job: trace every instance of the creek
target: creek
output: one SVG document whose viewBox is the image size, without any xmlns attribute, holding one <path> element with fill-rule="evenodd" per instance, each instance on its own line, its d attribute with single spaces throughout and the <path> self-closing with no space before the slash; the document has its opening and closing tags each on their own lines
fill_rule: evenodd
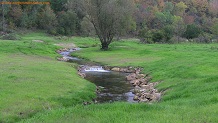
<svg viewBox="0 0 218 123">
<path fill-rule="evenodd" d="M 136 102 L 132 99 L 134 98 L 134 94 L 132 94 L 132 92 L 134 88 L 130 83 L 126 81 L 126 76 L 129 74 L 122 72 L 117 72 L 105 70 L 103 68 L 100 64 L 86 60 L 75 57 L 70 56 L 71 53 L 75 51 L 80 50 L 79 48 L 74 48 L 76 49 L 73 49 L 62 51 L 59 53 L 64 57 L 62 58 L 67 59 L 67 62 L 75 63 L 79 65 L 81 69 L 80 72 L 86 74 L 85 79 L 93 83 L 99 88 L 100 88 L 100 93 L 97 94 L 97 96 L 96 101 L 100 103 L 110 102 L 119 101 L 132 102 Z"/>
</svg>

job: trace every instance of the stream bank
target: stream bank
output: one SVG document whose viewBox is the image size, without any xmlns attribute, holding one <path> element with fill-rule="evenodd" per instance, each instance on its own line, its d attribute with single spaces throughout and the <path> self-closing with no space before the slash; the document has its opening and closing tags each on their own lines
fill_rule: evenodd
<svg viewBox="0 0 218 123">
<path fill-rule="evenodd" d="M 159 82 L 152 82 L 151 84 L 151 78 L 149 75 L 145 74 L 141 74 L 141 68 L 127 67 L 100 66 L 100 64 L 86 60 L 77 58 L 78 57 L 72 57 L 70 54 L 75 51 L 80 50 L 80 48 L 65 48 L 57 51 L 62 57 L 58 57 L 57 60 L 61 61 L 77 63 L 79 65 L 78 68 L 78 75 L 87 80 L 95 84 L 96 86 L 96 91 L 97 97 L 94 102 L 102 103 L 106 102 L 123 101 L 132 102 L 130 103 L 139 102 L 155 102 L 160 100 L 161 99 L 161 95 L 155 87 Z"/>
</svg>

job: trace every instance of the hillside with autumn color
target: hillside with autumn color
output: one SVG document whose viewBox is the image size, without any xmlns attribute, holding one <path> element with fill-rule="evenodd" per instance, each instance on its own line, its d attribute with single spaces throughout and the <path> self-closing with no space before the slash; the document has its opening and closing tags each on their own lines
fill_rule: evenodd
<svg viewBox="0 0 218 123">
<path fill-rule="evenodd" d="M 113 39 L 118 39 L 125 37 L 135 37 L 140 38 L 143 43 L 176 43 L 185 41 L 189 41 L 201 43 L 208 43 L 217 41 L 218 29 L 218 0 L 133 0 L 129 0 L 124 3 L 116 3 L 127 7 L 122 9 L 127 12 L 128 16 L 122 18 L 122 19 L 116 27 Z M 1 37 L 4 39 L 16 39 L 16 30 L 23 29 L 35 29 L 46 30 L 47 33 L 54 35 L 81 36 L 97 36 L 96 31 L 90 19 L 90 12 L 84 10 L 88 7 L 83 5 L 85 0 L 80 1 L 76 0 L 48 0 L 51 5 L 21 5 L 17 4 L 0 5 L 0 23 Z M 15 1 L 31 1 L 29 0 L 12 0 Z M 119 16 L 119 10 L 115 12 Z M 41 2 L 46 0 L 37 0 Z M 112 27 L 109 24 L 108 27 Z"/>
</svg>

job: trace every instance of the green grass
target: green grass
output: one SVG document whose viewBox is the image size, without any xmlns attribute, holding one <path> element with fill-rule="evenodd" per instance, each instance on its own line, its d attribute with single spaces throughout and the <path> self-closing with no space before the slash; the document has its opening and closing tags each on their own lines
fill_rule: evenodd
<svg viewBox="0 0 218 123">
<path fill-rule="evenodd" d="M 111 47 L 111 51 L 100 52 L 98 48 L 93 48 L 85 49 L 81 51 L 74 54 L 84 58 L 94 60 L 108 65 L 117 66 L 140 66 L 144 68 L 143 73 L 150 73 L 153 77 L 153 81 L 163 80 L 164 82 L 157 86 L 160 90 L 164 90 L 168 89 L 165 96 L 163 98 L 163 102 L 169 101 L 175 102 L 179 101 L 182 105 L 192 105 L 193 101 L 193 106 L 197 105 L 205 105 L 213 103 L 217 103 L 218 99 L 218 94 L 214 93 L 218 90 L 218 85 L 216 84 L 218 81 L 218 72 L 217 70 L 218 66 L 217 62 L 218 54 L 218 49 L 211 49 L 211 47 L 218 47 L 218 44 L 175 44 L 171 45 L 167 44 L 154 44 L 146 45 L 133 41 L 127 41 L 123 42 L 117 42 L 113 43 Z M 210 98 L 215 101 L 211 101 Z"/>
<path fill-rule="evenodd" d="M 109 51 L 100 51 L 98 46 L 86 48 L 73 54 L 74 56 L 78 56 L 107 65 L 116 66 L 139 66 L 144 68 L 143 73 L 150 73 L 154 81 L 164 80 L 157 87 L 160 91 L 164 91 L 164 95 L 162 98 L 161 102 L 153 104 L 132 104 L 121 102 L 110 104 L 104 104 L 85 106 L 79 106 L 72 108 L 58 110 L 54 110 L 51 112 L 47 112 L 43 114 L 39 114 L 32 118 L 22 122 L 34 122 L 32 121 L 41 122 L 45 121 L 48 122 L 76 122 L 99 123 L 103 122 L 126 123 L 142 123 L 146 122 L 151 123 L 161 123 L 165 122 L 170 123 L 183 123 L 189 122 L 191 123 L 218 122 L 217 114 L 218 116 L 218 76 L 218 66 L 217 62 L 218 54 L 218 44 L 193 44 L 189 43 L 181 44 L 142 44 L 136 41 L 127 40 L 112 43 Z M 71 39 L 78 45 L 88 44 L 91 46 L 99 42 L 93 39 L 85 40 L 80 40 L 81 38 L 76 39 Z"/>
<path fill-rule="evenodd" d="M 150 105 L 146 104 L 139 104 L 119 103 L 115 103 L 113 104 L 90 105 L 88 106 L 79 106 L 72 108 L 58 110 L 54 110 L 46 113 L 40 114 L 30 119 L 22 122 L 35 122 L 40 123 L 44 122 L 53 123 L 67 123 L 71 122 L 76 123 L 128 123 L 173 123 L 184 123 L 191 122 L 189 123 L 197 122 L 195 123 L 208 122 L 215 122 L 218 120 L 217 116 L 217 112 L 214 108 L 218 108 L 217 105 L 215 107 L 214 105 L 203 108 L 198 111 L 198 108 L 192 108 L 184 106 L 175 106 L 159 104 L 154 104 Z"/>
<path fill-rule="evenodd" d="M 32 34 L 23 35 L 21 40 L 11 41 L 4 40 L 0 40 L 0 71 L 1 75 L 0 80 L 0 122 L 14 122 L 34 115 L 35 113 L 44 111 L 66 107 L 71 107 L 75 105 L 80 104 L 85 100 L 89 100 L 95 96 L 94 91 L 96 87 L 92 84 L 81 78 L 77 74 L 77 70 L 70 63 L 60 62 L 55 59 L 58 54 L 54 51 L 59 48 L 52 44 L 56 41 L 51 42 L 53 38 L 49 37 L 44 34 L 40 33 L 30 33 Z M 32 42 L 32 40 L 39 40 L 39 39 L 44 41 L 44 43 Z"/>
<path fill-rule="evenodd" d="M 42 33 L 32 33 L 22 36 L 21 41 L 0 41 L 1 51 L 0 61 L 1 67 L 0 71 L 4 74 L 0 79 L 0 91 L 1 96 L 0 107 L 1 111 L 0 120 L 5 122 L 9 121 L 32 122 L 48 122 L 52 123 L 56 122 L 101 123 L 142 123 L 146 122 L 151 123 L 213 123 L 218 122 L 218 76 L 218 66 L 217 62 L 218 54 L 218 44 L 194 44 L 190 43 L 178 44 L 142 44 L 136 41 L 130 40 L 126 40 L 112 43 L 109 51 L 100 51 L 100 44 L 97 39 L 76 37 L 68 38 L 53 38 Z M 57 62 L 54 58 L 58 55 L 53 52 L 57 47 L 51 44 L 60 43 L 74 43 L 78 46 L 87 47 L 73 54 L 73 55 L 81 57 L 107 65 L 116 66 L 139 66 L 144 68 L 142 73 L 150 73 L 154 81 L 164 80 L 157 87 L 160 91 L 164 91 L 164 95 L 160 102 L 152 104 L 132 104 L 125 102 L 120 102 L 94 105 L 82 106 L 80 102 L 93 96 L 94 86 L 76 75 L 76 70 L 68 64 L 63 62 Z M 31 44 L 29 40 L 43 40 L 47 43 L 39 43 L 32 45 L 35 47 L 30 47 Z"/>
</svg>

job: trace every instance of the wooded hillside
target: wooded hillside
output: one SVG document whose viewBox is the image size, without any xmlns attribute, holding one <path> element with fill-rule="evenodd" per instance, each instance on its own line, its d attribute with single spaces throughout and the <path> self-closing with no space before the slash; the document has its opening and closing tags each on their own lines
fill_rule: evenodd
<svg viewBox="0 0 218 123">
<path fill-rule="evenodd" d="M 120 5 L 126 6 L 128 1 L 132 6 L 122 8 L 118 11 L 127 11 L 134 10 L 129 13 L 132 16 L 123 16 L 123 19 L 119 21 L 120 24 L 116 26 L 116 31 L 115 36 L 119 38 L 123 36 L 139 37 L 144 43 L 153 43 L 157 42 L 162 43 L 174 43 L 183 41 L 187 41 L 187 39 L 194 39 L 194 41 L 208 43 L 217 40 L 218 30 L 218 0 L 129 0 L 125 2 L 120 2 L 120 0 L 105 0 L 103 1 L 116 3 Z M 14 30 L 22 28 L 33 29 L 42 29 L 53 35 L 66 35 L 70 36 L 74 35 L 85 36 L 96 36 L 94 25 L 90 21 L 90 17 L 89 12 L 85 11 L 87 6 L 84 6 L 84 2 L 92 3 L 100 1 L 98 0 L 47 0 L 51 5 L 25 5 L 1 4 L 0 11 L 0 31 L 4 34 L 14 32 Z M 35 1 L 33 0 L 11 0 L 14 2 Z M 110 6 L 110 10 L 115 10 L 114 6 Z M 103 6 L 103 8 L 107 8 L 109 6 Z M 6 2 L 10 0 L 2 0 Z M 47 1 L 45 0 L 37 0 L 40 1 Z M 114 12 L 113 14 L 119 14 Z"/>
</svg>

